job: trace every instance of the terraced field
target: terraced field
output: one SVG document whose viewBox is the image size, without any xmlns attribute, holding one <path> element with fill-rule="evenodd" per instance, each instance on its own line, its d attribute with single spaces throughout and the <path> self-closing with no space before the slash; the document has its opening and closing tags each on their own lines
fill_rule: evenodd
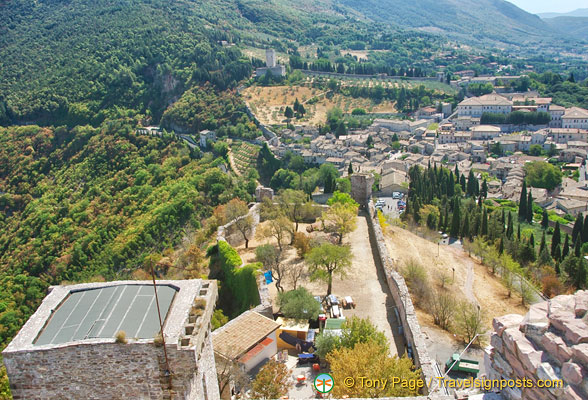
<svg viewBox="0 0 588 400">
<path fill-rule="evenodd" d="M 235 168 L 236 168 L 239 174 L 245 174 L 250 169 L 256 169 L 258 154 L 260 149 L 258 146 L 245 142 L 234 142 L 231 146 L 231 152 Z"/>
</svg>

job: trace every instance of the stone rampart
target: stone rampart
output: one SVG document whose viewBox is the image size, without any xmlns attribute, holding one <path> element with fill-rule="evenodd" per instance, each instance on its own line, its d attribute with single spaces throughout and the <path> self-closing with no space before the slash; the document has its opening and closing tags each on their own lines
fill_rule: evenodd
<svg viewBox="0 0 588 400">
<path fill-rule="evenodd" d="M 367 208 L 369 213 L 368 221 L 370 229 L 370 239 L 376 258 L 376 263 L 382 268 L 385 275 L 387 283 L 397 308 L 407 344 L 412 350 L 415 366 L 421 369 L 426 382 L 430 382 L 434 381 L 438 374 L 435 372 L 434 361 L 429 357 L 424 336 L 421 331 L 413 304 L 407 286 L 403 277 L 398 273 L 390 256 L 386 245 L 384 235 L 378 220 L 376 211 L 373 202 L 370 200 Z"/>
</svg>

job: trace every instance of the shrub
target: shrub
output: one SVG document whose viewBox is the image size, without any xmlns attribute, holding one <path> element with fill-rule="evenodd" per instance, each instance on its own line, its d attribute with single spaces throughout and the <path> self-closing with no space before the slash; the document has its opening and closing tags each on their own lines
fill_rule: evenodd
<svg viewBox="0 0 588 400">
<path fill-rule="evenodd" d="M 449 330 L 454 315 L 456 302 L 454 296 L 450 293 L 443 291 L 437 291 L 430 297 L 428 302 L 429 310 L 434 319 L 434 323 L 445 330 Z"/>
<path fill-rule="evenodd" d="M 473 340 L 475 336 L 484 332 L 485 330 L 483 326 L 481 311 L 478 306 L 467 301 L 462 301 L 457 309 L 456 322 L 457 331 L 463 338 L 466 343 L 468 343 Z"/>
<path fill-rule="evenodd" d="M 117 343 L 126 344 L 128 341 L 126 337 L 126 332 L 121 330 L 122 331 L 118 331 L 115 336 L 115 342 Z"/>
<path fill-rule="evenodd" d="M 311 248 L 310 239 L 307 235 L 301 232 L 296 232 L 294 235 L 293 246 L 296 248 L 298 256 L 302 258 L 303 257 L 309 252 Z"/>
<path fill-rule="evenodd" d="M 426 269 L 417 261 L 413 259 L 407 262 L 403 271 L 402 272 L 410 290 L 415 299 L 415 303 L 422 305 L 425 300 L 427 295 L 430 291 Z"/>
<path fill-rule="evenodd" d="M 316 319 L 321 311 L 321 306 L 307 289 L 303 287 L 299 287 L 301 288 L 278 294 L 278 302 L 281 312 L 288 318 L 293 318 L 303 320 Z"/>
</svg>

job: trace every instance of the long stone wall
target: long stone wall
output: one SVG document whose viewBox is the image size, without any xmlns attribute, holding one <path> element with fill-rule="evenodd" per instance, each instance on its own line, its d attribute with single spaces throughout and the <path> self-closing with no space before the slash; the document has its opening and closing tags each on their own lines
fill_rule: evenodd
<svg viewBox="0 0 588 400">
<path fill-rule="evenodd" d="M 421 368 L 423 376 L 426 382 L 433 382 L 438 375 L 435 371 L 434 365 L 428 353 L 424 336 L 421 331 L 413 304 L 406 284 L 404 279 L 396 270 L 387 248 L 382 230 L 378 220 L 376 211 L 373 203 L 370 199 L 367 209 L 369 214 L 368 222 L 370 229 L 371 242 L 377 257 L 377 261 L 382 268 L 389 288 L 399 313 L 402 326 L 407 343 L 412 348 L 414 361 L 416 367 Z"/>
<path fill-rule="evenodd" d="M 511 314 L 494 319 L 490 344 L 485 350 L 485 362 L 488 379 L 528 379 L 535 385 L 540 380 L 545 380 L 550 384 L 560 380 L 563 384 L 557 387 L 544 388 L 532 387 L 502 389 L 502 395 L 509 400 L 527 399 L 532 400 L 548 400 L 563 399 L 576 400 L 588 398 L 588 291 L 580 291 L 573 295 L 558 296 L 550 300 L 532 305 L 526 316 Z"/>
</svg>

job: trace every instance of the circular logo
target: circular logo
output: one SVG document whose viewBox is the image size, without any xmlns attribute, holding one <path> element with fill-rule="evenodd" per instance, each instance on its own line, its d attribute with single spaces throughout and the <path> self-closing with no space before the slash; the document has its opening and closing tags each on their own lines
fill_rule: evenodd
<svg viewBox="0 0 588 400">
<path fill-rule="evenodd" d="M 315 378 L 314 382 L 314 386 L 316 390 L 320 393 L 327 393 L 331 391 L 333 389 L 334 385 L 334 381 L 331 375 L 326 373 L 321 373 Z"/>
</svg>

